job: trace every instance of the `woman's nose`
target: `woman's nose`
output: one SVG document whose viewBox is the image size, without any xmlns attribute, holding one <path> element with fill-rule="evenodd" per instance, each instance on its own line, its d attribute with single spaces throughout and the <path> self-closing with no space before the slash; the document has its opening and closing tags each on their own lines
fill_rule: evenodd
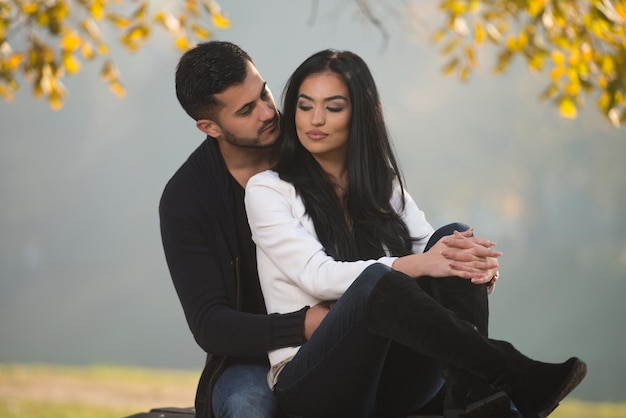
<svg viewBox="0 0 626 418">
<path fill-rule="evenodd" d="M 315 126 L 320 126 L 324 124 L 325 123 L 325 119 L 324 112 L 320 110 L 316 109 L 312 111 L 311 120 L 311 124 Z"/>
</svg>

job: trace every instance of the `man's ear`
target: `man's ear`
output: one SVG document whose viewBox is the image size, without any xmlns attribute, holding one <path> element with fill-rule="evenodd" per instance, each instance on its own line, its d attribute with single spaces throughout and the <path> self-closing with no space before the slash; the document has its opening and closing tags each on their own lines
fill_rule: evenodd
<svg viewBox="0 0 626 418">
<path fill-rule="evenodd" d="M 221 136 L 221 129 L 219 125 L 215 121 L 208 119 L 201 119 L 196 122 L 196 127 L 201 131 L 209 136 L 214 137 L 212 138 L 217 138 Z"/>
</svg>

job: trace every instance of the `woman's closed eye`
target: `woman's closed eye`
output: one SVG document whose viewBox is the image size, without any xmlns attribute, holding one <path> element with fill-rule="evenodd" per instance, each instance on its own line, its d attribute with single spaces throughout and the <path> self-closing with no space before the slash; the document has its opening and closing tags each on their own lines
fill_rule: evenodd
<svg viewBox="0 0 626 418">
<path fill-rule="evenodd" d="M 337 113 L 343 111 L 345 108 L 345 106 L 326 106 L 326 110 L 330 112 Z M 298 104 L 297 106 L 299 110 L 304 111 L 308 111 L 313 109 L 313 106 L 308 104 Z"/>
</svg>

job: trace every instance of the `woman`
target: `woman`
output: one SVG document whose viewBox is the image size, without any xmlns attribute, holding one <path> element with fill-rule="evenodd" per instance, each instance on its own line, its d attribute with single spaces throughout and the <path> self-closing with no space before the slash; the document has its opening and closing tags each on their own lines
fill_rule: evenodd
<svg viewBox="0 0 626 418">
<path fill-rule="evenodd" d="M 462 322 L 451 310 L 439 284 L 456 280 L 477 290 L 476 295 L 486 295 L 484 283 L 496 271 L 498 254 L 487 241 L 469 238 L 470 230 L 440 240 L 403 187 L 382 115 L 381 105 L 372 75 L 363 60 L 353 53 L 328 50 L 312 55 L 297 68 L 285 88 L 283 146 L 276 170 L 257 174 L 246 187 L 246 207 L 257 250 L 259 274 L 268 312 L 287 312 L 328 300 L 331 309 L 305 345 L 269 352 L 272 368 L 268 379 L 284 412 L 291 416 L 314 417 L 389 417 L 409 414 L 428 402 L 442 386 L 441 371 L 444 367 L 450 388 L 447 392 L 444 416 L 508 416 L 509 397 L 525 417 L 546 417 L 583 378 L 587 367 L 576 357 L 557 365 L 530 360 L 507 343 L 486 339 L 486 312 L 467 315 Z M 450 248 L 462 249 L 449 260 Z M 467 313 L 467 306 L 459 308 L 462 319 Z"/>
</svg>

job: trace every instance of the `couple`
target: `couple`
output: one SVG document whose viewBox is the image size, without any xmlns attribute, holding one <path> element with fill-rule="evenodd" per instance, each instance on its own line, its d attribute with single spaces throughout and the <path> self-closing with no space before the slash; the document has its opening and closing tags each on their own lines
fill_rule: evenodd
<svg viewBox="0 0 626 418">
<path fill-rule="evenodd" d="M 297 68 L 286 86 L 282 118 L 277 110 L 271 92 L 248 55 L 232 43 L 215 41 L 201 44 L 183 55 L 176 70 L 176 91 L 180 104 L 207 137 L 169 181 L 160 204 L 161 230 L 166 259 L 187 320 L 196 341 L 208 354 L 196 396 L 196 417 L 400 417 L 430 408 L 445 416 L 509 417 L 512 402 L 524 417 L 546 417 L 584 377 L 586 365 L 575 357 L 557 365 L 530 360 L 508 343 L 487 338 L 488 308 L 487 295 L 496 279 L 499 255 L 490 241 L 474 237 L 470 228 L 456 223 L 434 231 L 404 188 L 387 133 L 375 84 L 367 65 L 354 53 L 325 50 L 311 56 Z"/>
</svg>

